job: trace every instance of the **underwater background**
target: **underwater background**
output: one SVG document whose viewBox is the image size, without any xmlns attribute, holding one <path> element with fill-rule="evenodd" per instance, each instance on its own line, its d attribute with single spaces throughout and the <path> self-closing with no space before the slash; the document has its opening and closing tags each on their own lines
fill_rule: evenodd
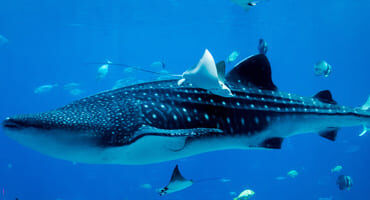
<svg viewBox="0 0 370 200">
<path fill-rule="evenodd" d="M 349 1 L 345 0 L 302 1 L 294 0 L 263 0 L 248 11 L 229 0 L 34 0 L 1 0 L 0 5 L 0 35 L 6 38 L 0 45 L 0 120 L 13 114 L 40 112 L 58 108 L 74 100 L 112 88 L 119 79 L 150 81 L 156 79 L 155 75 L 139 71 L 131 71 L 119 66 L 111 66 L 105 79 L 97 80 L 98 63 L 110 61 L 153 70 L 151 64 L 157 61 L 164 62 L 168 72 L 179 74 L 198 62 L 207 47 L 217 61 L 224 60 L 234 51 L 241 53 L 236 61 L 227 65 L 228 71 L 241 59 L 256 53 L 259 38 L 265 39 L 269 48 L 267 55 L 271 63 L 273 80 L 280 90 L 310 97 L 322 89 L 330 89 L 339 104 L 355 107 L 364 104 L 370 92 L 369 76 L 370 72 L 370 0 Z M 226 200 L 235 198 L 230 192 L 238 194 L 245 189 L 252 189 L 256 193 L 252 199 L 265 200 L 322 199 L 349 200 L 369 200 L 370 173 L 368 168 L 370 161 L 370 135 L 359 137 L 361 127 L 340 129 L 336 143 L 319 137 L 316 133 L 301 135 L 285 139 L 282 150 L 233 150 L 212 152 L 164 163 L 138 166 L 112 165 L 92 165 L 69 162 L 48 157 L 21 145 L 10 139 L 0 129 L 0 200 L 81 200 L 114 199 L 121 200 L 156 199 L 173 200 L 196 199 Z M 231 181 L 211 181 L 199 182 L 186 190 L 160 197 L 155 190 L 167 184 L 175 164 L 180 164 L 180 169 L 185 177 L 198 180 L 220 177 Z M 333 71 L 327 78 L 315 76 L 313 65 L 322 59 L 333 65 Z M 351 176 L 355 183 L 350 191 L 340 191 L 335 181 L 340 174 Z M 35 94 L 34 89 L 44 84 L 59 84 L 49 92 Z M 79 83 L 80 93 L 71 94 L 62 86 L 71 82 Z M 299 174 L 294 178 L 288 177 L 282 180 L 276 177 L 286 177 L 289 170 L 296 170 Z M 344 167 L 339 174 L 330 170 L 338 164 Z"/>
</svg>

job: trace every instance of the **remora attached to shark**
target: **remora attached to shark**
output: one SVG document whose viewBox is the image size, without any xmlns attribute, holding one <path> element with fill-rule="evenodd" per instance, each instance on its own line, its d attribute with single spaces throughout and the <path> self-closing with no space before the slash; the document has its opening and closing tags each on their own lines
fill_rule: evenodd
<svg viewBox="0 0 370 200">
<path fill-rule="evenodd" d="M 280 149 L 284 138 L 302 133 L 317 132 L 326 139 L 335 140 L 339 127 L 364 125 L 364 134 L 370 125 L 370 100 L 360 108 L 351 108 L 337 105 L 329 91 L 323 91 L 312 97 L 304 97 L 278 91 L 271 78 L 271 71 L 269 62 L 265 55 L 261 54 L 249 57 L 238 64 L 225 76 L 224 64 L 216 65 L 210 53 L 207 50 L 204 56 L 196 67 L 184 73 L 180 79 L 143 83 L 108 91 L 76 101 L 61 108 L 44 113 L 19 115 L 5 119 L 3 123 L 6 134 L 20 143 L 38 151 L 57 158 L 79 162 L 109 164 L 146 164 L 166 161 L 211 151 L 229 149 L 247 149 L 251 148 Z"/>
</svg>

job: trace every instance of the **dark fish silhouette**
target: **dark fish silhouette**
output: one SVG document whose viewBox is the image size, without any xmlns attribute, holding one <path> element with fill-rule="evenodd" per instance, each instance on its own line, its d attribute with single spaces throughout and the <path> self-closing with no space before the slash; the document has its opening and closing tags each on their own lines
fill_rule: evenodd
<svg viewBox="0 0 370 200">
<path fill-rule="evenodd" d="M 352 178 L 349 176 L 342 175 L 337 178 L 337 183 L 339 187 L 340 190 L 350 190 L 353 184 Z"/>
</svg>

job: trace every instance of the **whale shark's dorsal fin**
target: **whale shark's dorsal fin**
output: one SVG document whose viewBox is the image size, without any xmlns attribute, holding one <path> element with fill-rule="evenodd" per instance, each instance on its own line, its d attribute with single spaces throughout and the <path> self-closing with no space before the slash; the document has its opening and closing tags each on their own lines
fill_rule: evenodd
<svg viewBox="0 0 370 200">
<path fill-rule="evenodd" d="M 319 92 L 313 97 L 315 98 L 322 102 L 336 105 L 338 103 L 334 100 L 333 100 L 331 92 L 328 90 L 324 90 Z"/>
<path fill-rule="evenodd" d="M 271 77 L 271 69 L 270 64 L 267 58 L 264 54 L 258 54 L 245 59 L 239 63 L 226 75 L 226 79 L 227 83 L 234 84 L 241 86 L 248 87 L 256 87 L 261 89 L 270 90 L 277 90 L 277 88 L 274 84 Z"/>
<path fill-rule="evenodd" d="M 178 80 L 178 85 L 182 85 L 185 82 L 190 83 L 192 86 L 208 90 L 212 93 L 217 95 L 224 96 L 232 96 L 231 91 L 224 83 L 222 79 L 220 79 L 219 74 L 217 67 L 213 58 L 209 51 L 206 49 L 203 56 L 197 65 L 197 66 L 186 71 L 182 75 L 182 79 Z"/>
<path fill-rule="evenodd" d="M 162 196 L 166 194 L 167 194 L 183 190 L 193 185 L 193 182 L 194 181 L 185 179 L 181 174 L 179 170 L 178 165 L 176 165 L 173 171 L 170 181 L 167 186 L 159 190 L 159 194 Z"/>
</svg>

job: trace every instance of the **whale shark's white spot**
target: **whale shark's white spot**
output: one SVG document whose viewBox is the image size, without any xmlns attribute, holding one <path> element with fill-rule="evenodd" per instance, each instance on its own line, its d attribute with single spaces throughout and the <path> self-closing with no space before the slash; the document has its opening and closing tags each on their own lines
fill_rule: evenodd
<svg viewBox="0 0 370 200">
<path fill-rule="evenodd" d="M 258 117 L 254 117 L 256 118 L 254 119 L 256 124 L 260 123 L 259 122 L 259 118 Z"/>
<path fill-rule="evenodd" d="M 227 116 L 226 120 L 229 125 L 230 123 L 230 118 L 228 117 Z"/>
<path fill-rule="evenodd" d="M 191 117 L 188 116 L 187 119 L 188 122 L 191 122 Z"/>
</svg>

